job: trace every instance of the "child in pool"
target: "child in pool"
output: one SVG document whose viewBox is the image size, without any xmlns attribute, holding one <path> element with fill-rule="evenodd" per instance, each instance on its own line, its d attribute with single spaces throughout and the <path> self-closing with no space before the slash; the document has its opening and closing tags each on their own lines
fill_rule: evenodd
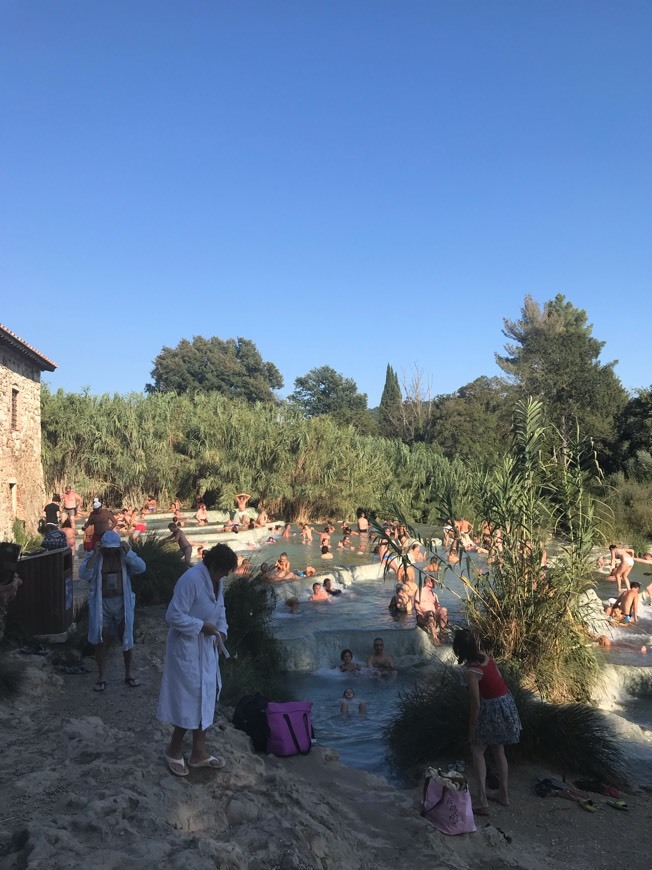
<svg viewBox="0 0 652 870">
<path fill-rule="evenodd" d="M 340 705 L 340 711 L 343 716 L 347 716 L 349 712 L 349 706 L 358 703 L 358 710 L 360 714 L 366 714 L 366 702 L 355 698 L 355 693 L 353 689 L 349 687 L 344 690 L 343 696 Z"/>
</svg>

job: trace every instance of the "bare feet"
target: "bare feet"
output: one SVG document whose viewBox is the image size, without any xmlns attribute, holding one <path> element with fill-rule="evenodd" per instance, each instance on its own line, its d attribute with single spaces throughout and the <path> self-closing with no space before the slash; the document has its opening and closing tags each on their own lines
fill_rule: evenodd
<svg viewBox="0 0 652 870">
<path fill-rule="evenodd" d="M 487 797 L 492 801 L 500 804 L 504 806 L 510 806 L 509 799 L 501 795 L 496 791 L 491 791 L 487 790 Z"/>
</svg>

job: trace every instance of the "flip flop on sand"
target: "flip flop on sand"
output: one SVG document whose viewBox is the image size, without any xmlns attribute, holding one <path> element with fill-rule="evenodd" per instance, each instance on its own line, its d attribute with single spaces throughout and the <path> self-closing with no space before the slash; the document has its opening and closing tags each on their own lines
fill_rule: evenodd
<svg viewBox="0 0 652 870">
<path fill-rule="evenodd" d="M 596 803 L 589 799 L 579 800 L 579 805 L 584 809 L 589 812 L 594 813 L 597 811 L 598 807 Z"/>
<path fill-rule="evenodd" d="M 171 773 L 176 776 L 181 777 L 189 776 L 189 771 L 184 757 L 177 759 L 171 757 L 164 753 L 164 757 Z"/>
<path fill-rule="evenodd" d="M 203 768 L 220 769 L 226 767 L 226 762 L 223 757 L 211 755 L 207 758 L 198 762 L 187 761 L 190 768 Z"/>
<path fill-rule="evenodd" d="M 107 682 L 104 680 L 98 680 L 94 686 L 93 689 L 97 692 L 104 692 L 107 686 Z"/>
<path fill-rule="evenodd" d="M 125 684 L 130 687 L 137 687 L 140 685 L 140 681 L 136 678 L 130 677 L 124 679 Z"/>
<path fill-rule="evenodd" d="M 625 801 L 620 799 L 607 800 L 606 803 L 607 805 L 621 811 L 628 811 L 629 807 Z"/>
</svg>

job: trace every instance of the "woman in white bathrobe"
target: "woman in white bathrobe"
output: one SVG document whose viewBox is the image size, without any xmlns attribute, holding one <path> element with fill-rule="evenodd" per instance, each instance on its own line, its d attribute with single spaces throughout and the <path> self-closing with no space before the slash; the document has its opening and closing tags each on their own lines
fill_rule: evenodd
<svg viewBox="0 0 652 870">
<path fill-rule="evenodd" d="M 186 571 L 177 582 L 166 615 L 166 621 L 169 626 L 163 675 L 157 714 L 159 720 L 171 723 L 174 728 L 165 756 L 170 771 L 177 776 L 187 776 L 191 767 L 206 767 L 218 769 L 225 765 L 224 759 L 211 754 L 206 747 L 205 732 L 213 722 L 216 702 L 221 683 L 218 659 L 220 645 L 226 640 L 228 628 L 222 590 L 222 579 L 237 567 L 237 556 L 226 544 L 219 544 L 204 553 L 203 561 Z M 192 750 L 187 763 L 183 755 L 183 740 L 187 730 L 192 730 Z"/>
</svg>

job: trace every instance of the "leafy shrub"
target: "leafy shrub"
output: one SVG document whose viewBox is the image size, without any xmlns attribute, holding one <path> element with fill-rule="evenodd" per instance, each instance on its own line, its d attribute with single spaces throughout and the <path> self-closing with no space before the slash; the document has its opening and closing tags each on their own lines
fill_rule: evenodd
<svg viewBox="0 0 652 870">
<path fill-rule="evenodd" d="M 181 575 L 187 569 L 181 552 L 176 544 L 163 544 L 158 536 L 154 533 L 149 533 L 145 536 L 131 541 L 132 548 L 137 555 L 144 560 L 147 567 L 145 573 L 134 576 L 132 584 L 137 597 L 138 606 L 144 606 L 154 604 L 168 604 L 171 598 L 174 586 Z"/>
<path fill-rule="evenodd" d="M 272 587 L 258 577 L 239 577 L 232 580 L 225 589 L 224 597 L 229 627 L 227 646 L 232 657 L 220 663 L 224 685 L 222 699 L 227 704 L 234 704 L 245 694 L 258 691 L 267 696 L 282 700 L 283 692 L 279 683 L 283 667 L 282 647 L 272 634 L 270 620 L 275 606 L 276 596 Z"/>
<path fill-rule="evenodd" d="M 578 703 L 557 705 L 547 703 L 521 688 L 518 678 L 503 666 L 502 671 L 516 701 L 523 727 L 520 745 L 506 749 L 511 757 L 545 762 L 561 773 L 579 773 L 618 785 L 624 785 L 626 780 L 624 760 L 615 735 L 603 713 L 588 705 Z M 456 757 L 465 752 L 468 730 L 469 702 L 467 688 L 463 685 L 461 671 L 447 666 L 400 695 L 397 716 L 387 728 L 385 734 L 391 759 L 400 769 L 421 773 L 424 766 L 443 757 Z"/>
<path fill-rule="evenodd" d="M 12 530 L 14 542 L 20 545 L 24 553 L 31 553 L 41 549 L 42 536 L 37 534 L 33 534 L 27 531 L 25 521 L 15 518 L 13 522 Z"/>
</svg>

